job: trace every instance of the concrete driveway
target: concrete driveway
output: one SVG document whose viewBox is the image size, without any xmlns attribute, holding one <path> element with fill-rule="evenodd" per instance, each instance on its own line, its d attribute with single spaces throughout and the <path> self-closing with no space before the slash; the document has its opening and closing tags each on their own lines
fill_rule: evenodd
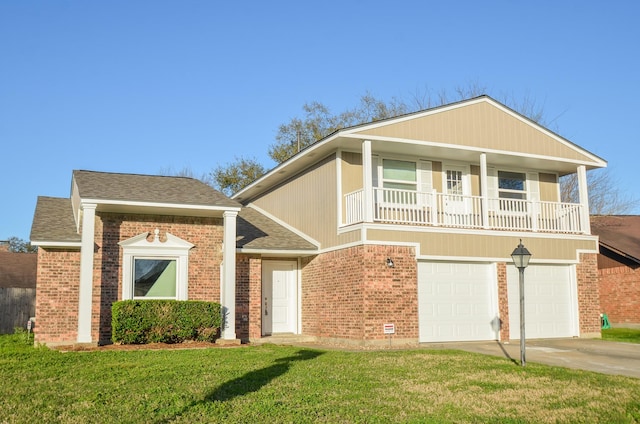
<svg viewBox="0 0 640 424">
<path fill-rule="evenodd" d="M 597 372 L 607 374 L 622 375 L 631 377 L 640 378 L 640 344 L 614 342 L 595 339 L 543 339 L 526 341 L 526 363 L 538 363 Z M 454 349 L 508 358 L 518 363 L 520 359 L 520 340 L 514 340 L 508 343 L 494 341 L 488 342 L 445 343 L 429 346 L 440 348 Z"/>
</svg>

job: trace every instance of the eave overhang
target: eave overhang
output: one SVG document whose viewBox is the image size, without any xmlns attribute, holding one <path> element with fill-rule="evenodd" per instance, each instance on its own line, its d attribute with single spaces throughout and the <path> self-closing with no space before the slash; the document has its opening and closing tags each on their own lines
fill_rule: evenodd
<svg viewBox="0 0 640 424">
<path fill-rule="evenodd" d="M 79 205 L 90 204 L 97 204 L 96 210 L 100 212 L 120 213 L 165 215 L 178 216 L 205 217 L 222 217 L 225 211 L 239 212 L 241 208 L 239 207 L 186 204 L 165 203 L 143 202 L 116 200 L 94 199 L 88 199 L 82 198 Z"/>
</svg>

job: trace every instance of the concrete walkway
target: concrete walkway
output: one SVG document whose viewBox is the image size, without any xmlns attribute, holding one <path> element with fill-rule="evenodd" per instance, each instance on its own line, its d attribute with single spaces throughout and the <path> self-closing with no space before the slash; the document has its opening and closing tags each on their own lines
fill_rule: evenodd
<svg viewBox="0 0 640 424">
<path fill-rule="evenodd" d="M 536 363 L 597 372 L 606 374 L 621 375 L 640 378 L 640 344 L 614 342 L 595 339 L 579 339 L 555 339 L 533 340 L 526 342 L 526 363 Z M 520 360 L 520 344 L 518 339 L 509 343 L 497 342 L 476 342 L 425 344 L 424 347 L 429 348 L 454 349 L 508 358 L 519 364 Z"/>
</svg>

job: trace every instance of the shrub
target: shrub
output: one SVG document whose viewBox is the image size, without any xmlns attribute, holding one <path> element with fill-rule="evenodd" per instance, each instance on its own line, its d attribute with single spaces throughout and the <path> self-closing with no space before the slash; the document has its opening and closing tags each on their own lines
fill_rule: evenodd
<svg viewBox="0 0 640 424">
<path fill-rule="evenodd" d="M 158 342 L 171 343 L 179 343 L 186 340 L 213 341 L 217 338 L 221 322 L 221 308 L 219 303 L 199 301 L 151 300 L 126 300 L 115 302 L 112 306 L 112 339 L 113 343 L 132 344 L 141 344 Z"/>
</svg>

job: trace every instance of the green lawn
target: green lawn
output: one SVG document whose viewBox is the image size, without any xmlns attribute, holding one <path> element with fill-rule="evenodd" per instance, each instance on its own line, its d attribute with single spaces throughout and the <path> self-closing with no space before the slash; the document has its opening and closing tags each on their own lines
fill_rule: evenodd
<svg viewBox="0 0 640 424">
<path fill-rule="evenodd" d="M 606 340 L 622 342 L 633 343 L 640 343 L 640 329 L 618 328 L 612 328 L 610 329 L 602 330 L 602 339 Z"/>
<path fill-rule="evenodd" d="M 429 350 L 343 352 L 267 345 L 259 347 L 215 348 L 197 350 L 60 352 L 30 346 L 23 335 L 0 336 L 0 422 L 49 422 L 72 423 L 107 422 L 151 422 L 298 423 L 313 422 L 338 423 L 435 422 L 532 422 L 640 422 L 640 379 L 611 376 L 528 363 L 525 369 L 506 359 L 455 351 Z"/>
</svg>

